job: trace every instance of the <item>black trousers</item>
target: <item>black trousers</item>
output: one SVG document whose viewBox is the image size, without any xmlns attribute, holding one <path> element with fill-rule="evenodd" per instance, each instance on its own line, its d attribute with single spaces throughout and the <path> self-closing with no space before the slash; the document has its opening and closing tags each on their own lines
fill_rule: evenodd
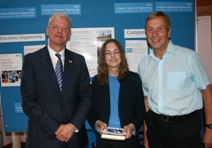
<svg viewBox="0 0 212 148">
<path fill-rule="evenodd" d="M 105 143 L 104 148 L 128 148 L 128 147 L 125 141 L 121 141 L 111 140 L 105 140 Z"/>
<path fill-rule="evenodd" d="M 199 111 L 197 111 L 190 116 L 186 116 L 182 118 L 171 120 L 173 119 L 167 120 L 165 120 L 161 118 L 161 117 L 154 113 L 150 110 L 147 117 L 146 121 L 147 127 L 147 135 L 149 146 L 151 148 L 201 148 L 200 129 L 201 131 L 201 115 Z"/>
</svg>

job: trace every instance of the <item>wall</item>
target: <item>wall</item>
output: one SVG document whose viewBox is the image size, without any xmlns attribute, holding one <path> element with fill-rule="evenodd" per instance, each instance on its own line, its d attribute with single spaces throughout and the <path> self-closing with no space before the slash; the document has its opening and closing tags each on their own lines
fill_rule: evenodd
<svg viewBox="0 0 212 148">
<path fill-rule="evenodd" d="M 200 16 L 202 17 L 198 17 L 197 30 L 197 43 L 198 47 L 197 52 L 198 52 L 205 67 L 207 71 L 211 82 L 212 82 L 212 66 L 211 68 L 212 62 L 212 49 L 211 44 L 212 46 L 211 39 L 211 35 L 212 37 L 211 30 L 211 17 L 209 16 Z"/>
</svg>

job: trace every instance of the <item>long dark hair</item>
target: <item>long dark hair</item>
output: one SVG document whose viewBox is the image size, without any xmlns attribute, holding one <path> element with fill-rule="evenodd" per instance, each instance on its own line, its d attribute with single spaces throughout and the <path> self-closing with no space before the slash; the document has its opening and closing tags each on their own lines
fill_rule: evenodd
<svg viewBox="0 0 212 148">
<path fill-rule="evenodd" d="M 115 44 L 118 48 L 118 49 L 120 52 L 121 57 L 121 61 L 118 74 L 118 77 L 117 77 L 120 83 L 123 80 L 127 74 L 129 70 L 126 57 L 125 55 L 125 51 L 121 45 L 120 42 L 114 39 L 110 39 L 108 40 L 103 44 L 99 54 L 98 61 L 98 81 L 100 85 L 104 85 L 108 84 L 108 67 L 105 60 L 105 53 L 107 44 L 111 43 L 115 43 Z"/>
</svg>

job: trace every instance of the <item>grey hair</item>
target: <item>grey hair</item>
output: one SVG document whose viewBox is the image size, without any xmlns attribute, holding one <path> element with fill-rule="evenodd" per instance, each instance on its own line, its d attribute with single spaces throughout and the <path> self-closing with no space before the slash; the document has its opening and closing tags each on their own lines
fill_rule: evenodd
<svg viewBox="0 0 212 148">
<path fill-rule="evenodd" d="M 65 18 L 69 20 L 69 26 L 70 28 L 72 24 L 72 20 L 71 19 L 66 13 L 62 12 L 57 12 L 53 14 L 49 19 L 48 24 L 48 28 L 50 26 L 52 19 L 56 16 L 63 18 Z"/>
<path fill-rule="evenodd" d="M 146 20 L 145 24 L 145 28 L 146 28 L 147 22 L 152 19 L 159 17 L 163 17 L 165 19 L 168 29 L 172 28 L 171 27 L 171 21 L 168 15 L 167 15 L 161 11 L 156 11 L 158 12 L 154 12 L 149 15 Z"/>
</svg>

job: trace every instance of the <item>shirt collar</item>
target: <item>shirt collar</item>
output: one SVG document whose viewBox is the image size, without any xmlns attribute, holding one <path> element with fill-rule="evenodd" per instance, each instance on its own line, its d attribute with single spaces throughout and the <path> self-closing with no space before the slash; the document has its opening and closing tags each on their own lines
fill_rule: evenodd
<svg viewBox="0 0 212 148">
<path fill-rule="evenodd" d="M 175 54 L 175 49 L 173 43 L 170 41 L 168 45 L 168 46 L 167 50 L 165 54 L 168 53 Z"/>
<path fill-rule="evenodd" d="M 173 43 L 170 41 L 168 45 L 167 50 L 164 55 L 164 56 L 169 53 L 174 55 L 175 53 L 175 49 Z M 158 59 L 154 54 L 153 50 L 154 49 L 150 48 L 150 56 L 154 59 Z"/>
<path fill-rule="evenodd" d="M 53 56 L 54 54 L 54 57 L 56 53 L 49 45 L 48 43 L 48 49 L 50 56 Z M 61 58 L 64 58 L 65 49 L 64 51 L 65 47 L 61 52 L 57 53 L 61 55 Z"/>
</svg>

